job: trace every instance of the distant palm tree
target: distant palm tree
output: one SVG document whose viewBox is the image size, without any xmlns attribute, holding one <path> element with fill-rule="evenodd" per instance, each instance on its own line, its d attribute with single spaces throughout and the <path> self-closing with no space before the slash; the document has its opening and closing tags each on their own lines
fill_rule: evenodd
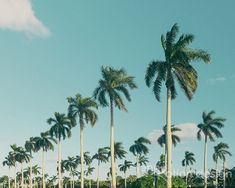
<svg viewBox="0 0 235 188">
<path fill-rule="evenodd" d="M 89 177 L 93 172 L 95 168 L 90 166 L 90 164 L 85 172 L 86 177 Z M 92 184 L 91 186 L 91 180 L 92 180 L 90 177 L 89 182 L 89 188 L 91 188 Z"/>
<path fill-rule="evenodd" d="M 194 36 L 191 34 L 182 34 L 176 42 L 176 38 L 179 32 L 179 28 L 177 24 L 174 24 L 171 29 L 166 34 L 161 36 L 161 43 L 164 50 L 165 60 L 159 60 L 151 62 L 148 67 L 146 71 L 145 79 L 147 87 L 153 87 L 153 91 L 156 99 L 160 102 L 160 96 L 162 84 L 163 83 L 165 84 L 167 91 L 167 112 L 166 116 L 167 134 L 167 188 L 172 188 L 172 163 L 171 165 L 172 157 L 172 152 L 171 129 L 171 100 L 176 98 L 177 94 L 175 80 L 179 83 L 180 86 L 183 90 L 188 99 L 192 99 L 193 95 L 197 88 L 197 72 L 189 62 L 202 60 L 207 63 L 211 62 L 210 61 L 210 55 L 206 52 L 202 50 L 194 49 L 187 47 L 194 41 Z"/>
<path fill-rule="evenodd" d="M 70 179 L 72 185 L 74 185 L 74 176 L 72 172 L 76 170 L 78 165 L 78 164 L 75 157 L 68 157 L 68 159 L 66 160 L 64 160 L 64 166 L 67 171 L 69 171 L 71 179 L 71 181 Z"/>
<path fill-rule="evenodd" d="M 76 121 L 76 118 L 79 118 L 80 130 L 80 146 L 81 166 L 81 177 L 80 184 L 81 188 L 84 188 L 84 162 L 83 135 L 84 124 L 87 123 L 87 124 L 90 123 L 93 127 L 97 120 L 97 115 L 95 111 L 93 110 L 98 109 L 98 105 L 97 104 L 92 98 L 88 97 L 84 98 L 79 94 L 78 94 L 74 97 L 76 98 L 69 97 L 68 100 L 69 106 L 68 111 L 69 117 L 73 117 L 71 118 Z"/>
<path fill-rule="evenodd" d="M 208 139 L 211 141 L 215 141 L 215 138 L 222 138 L 222 135 L 220 131 L 218 130 L 223 127 L 224 127 L 224 123 L 225 119 L 220 117 L 214 117 L 215 112 L 213 111 L 208 112 L 210 113 L 205 112 L 204 111 L 202 115 L 203 123 L 198 124 L 199 131 L 197 132 L 197 136 L 198 140 L 201 140 L 203 134 L 204 138 L 204 187 L 206 188 L 207 186 L 207 149 L 207 145 Z"/>
<path fill-rule="evenodd" d="M 62 138 L 63 140 L 67 137 L 71 137 L 71 132 L 72 124 L 71 119 L 66 116 L 64 115 L 66 114 L 61 114 L 57 112 L 55 112 L 54 115 L 56 117 L 52 118 L 49 118 L 47 121 L 49 125 L 53 125 L 52 126 L 49 131 L 51 136 L 56 138 L 57 139 L 58 151 L 58 187 L 61 188 L 62 188 L 62 184 L 61 169 L 61 142 Z"/>
<path fill-rule="evenodd" d="M 127 188 L 127 180 L 126 182 L 127 176 L 127 170 L 130 169 L 131 166 L 133 166 L 132 162 L 130 161 L 125 160 L 124 163 L 119 165 L 120 172 L 121 170 L 124 174 L 125 184 L 125 188 Z"/>
<path fill-rule="evenodd" d="M 41 167 L 42 173 L 42 187 L 45 188 L 46 188 L 45 177 L 45 156 L 44 158 L 45 152 L 46 152 L 50 150 L 54 150 L 53 142 L 56 143 L 56 140 L 52 137 L 48 131 L 44 133 L 41 133 L 39 137 L 34 137 L 33 140 L 35 143 L 35 150 L 37 151 L 41 150 L 42 152 L 42 169 Z"/>
<path fill-rule="evenodd" d="M 116 69 L 109 67 L 102 67 L 101 70 L 102 75 L 102 79 L 100 80 L 99 81 L 99 86 L 95 89 L 94 94 L 94 98 L 98 100 L 100 104 L 104 107 L 110 106 L 110 117 L 111 121 L 110 128 L 110 138 L 111 158 L 112 180 L 112 188 L 116 188 L 116 169 L 114 152 L 114 141 L 115 143 L 114 136 L 114 105 L 118 107 L 118 109 L 122 110 L 127 111 L 123 98 L 121 95 L 122 93 L 128 101 L 131 101 L 130 93 L 129 93 L 128 89 L 133 89 L 137 88 L 137 86 L 134 82 L 134 77 L 130 76 L 128 76 L 124 69 Z M 108 99 L 106 98 L 108 95 Z"/>
<path fill-rule="evenodd" d="M 223 186 L 225 188 L 226 184 L 225 171 L 226 155 L 232 156 L 232 154 L 228 151 L 229 147 L 228 144 L 221 142 L 219 144 L 214 147 L 213 160 L 215 161 L 216 165 L 216 169 L 215 182 L 216 188 L 218 187 L 218 161 L 219 159 L 223 161 L 223 177 L 224 181 Z"/>
<path fill-rule="evenodd" d="M 30 176 L 29 181 L 29 187 L 31 188 L 33 187 L 32 180 L 32 162 L 31 158 L 32 156 L 32 152 L 37 152 L 36 143 L 34 139 L 34 137 L 30 137 L 30 139 L 25 142 L 25 147 L 26 151 L 30 153 L 31 156 L 29 160 L 30 165 L 29 174 L 29 178 Z M 44 186 L 43 188 L 45 188 Z"/>
<path fill-rule="evenodd" d="M 146 155 L 149 151 L 148 146 L 147 148 L 146 144 L 151 144 L 151 143 L 147 138 L 141 137 L 136 140 L 135 140 L 133 145 L 129 147 L 131 148 L 129 150 L 136 158 L 136 175 L 138 179 L 140 175 L 139 174 L 139 157 L 142 155 Z"/>
<path fill-rule="evenodd" d="M 186 188 L 187 186 L 187 182 L 188 184 L 187 179 L 188 178 L 187 167 L 190 165 L 194 165 L 192 164 L 196 162 L 196 161 L 194 157 L 194 153 L 187 151 L 185 153 L 184 159 L 182 161 L 182 166 L 185 167 L 185 171 L 186 181 Z"/>
<path fill-rule="evenodd" d="M 148 161 L 149 162 L 148 158 L 143 155 L 140 155 L 138 159 L 138 164 L 139 162 L 140 167 L 145 166 L 147 166 Z M 137 165 L 136 163 L 135 165 Z M 141 173 L 141 175 L 142 175 L 142 174 Z"/>
<path fill-rule="evenodd" d="M 11 188 L 10 171 L 12 166 L 14 166 L 14 163 L 10 154 L 9 153 L 7 157 L 5 157 L 5 159 L 2 164 L 4 165 L 2 166 L 7 166 L 9 170 L 8 179 L 8 188 Z"/>
<path fill-rule="evenodd" d="M 160 155 L 160 159 L 156 164 L 157 169 L 160 171 L 160 174 L 165 167 L 166 165 L 165 161 L 166 162 L 165 158 L 166 160 L 166 158 L 164 154 L 162 154 Z"/>
<path fill-rule="evenodd" d="M 117 159 L 121 159 L 125 158 L 125 157 L 127 153 L 125 150 L 122 142 L 115 142 L 114 145 L 114 154 L 115 160 Z M 110 147 L 106 147 L 106 148 L 108 151 L 108 157 L 111 157 L 111 152 Z"/>
<path fill-rule="evenodd" d="M 106 148 L 99 148 L 97 153 L 92 157 L 92 159 L 96 159 L 98 163 L 97 166 L 97 188 L 99 188 L 99 173 L 100 163 L 104 163 L 108 162 L 108 152 Z"/>
<path fill-rule="evenodd" d="M 162 147 L 164 146 L 165 150 L 165 166 L 167 163 L 167 155 L 166 140 L 166 126 L 164 126 L 162 130 L 163 130 L 163 134 L 157 139 L 158 144 Z M 177 127 L 174 126 L 176 125 L 172 125 L 171 130 L 172 137 L 171 140 L 172 138 L 172 143 L 174 146 L 175 148 L 178 142 L 179 143 L 181 141 L 179 136 L 178 136 L 175 134 L 173 133 L 181 131 L 181 129 Z"/>
<path fill-rule="evenodd" d="M 11 159 L 14 166 L 14 188 L 16 188 L 17 183 L 16 178 L 16 161 L 17 163 L 16 159 L 16 155 L 18 148 L 16 145 L 17 144 L 14 144 L 10 146 L 12 150 L 11 152 L 10 150 L 9 156 Z"/>
<path fill-rule="evenodd" d="M 31 157 L 29 153 L 27 152 L 26 151 L 23 147 L 17 147 L 16 153 L 15 156 L 16 161 L 20 163 L 21 165 L 21 187 L 24 187 L 24 178 L 23 167 L 23 163 L 25 162 L 27 163 L 29 161 L 30 157 Z"/>
</svg>

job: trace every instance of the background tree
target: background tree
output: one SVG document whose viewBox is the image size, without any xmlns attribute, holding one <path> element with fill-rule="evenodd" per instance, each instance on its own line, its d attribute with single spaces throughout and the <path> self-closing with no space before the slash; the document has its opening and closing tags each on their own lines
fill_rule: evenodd
<svg viewBox="0 0 235 188">
<path fill-rule="evenodd" d="M 139 177 L 139 156 L 142 155 L 146 155 L 149 151 L 148 147 L 145 145 L 150 144 L 151 144 L 151 143 L 147 138 L 141 137 L 136 140 L 135 140 L 133 145 L 129 147 L 131 148 L 129 150 L 136 158 L 136 175 L 138 179 Z"/>
<path fill-rule="evenodd" d="M 210 113 L 204 112 L 202 114 L 203 123 L 198 124 L 199 131 L 197 133 L 197 137 L 200 142 L 201 139 L 203 134 L 204 138 L 204 187 L 206 188 L 207 186 L 207 169 L 208 171 L 207 164 L 207 145 L 208 139 L 214 142 L 215 140 L 215 138 L 222 138 L 222 135 L 220 131 L 218 130 L 223 127 L 224 127 L 224 125 L 225 119 L 220 117 L 214 117 L 215 112 L 213 111 L 208 112 Z"/>
<path fill-rule="evenodd" d="M 185 167 L 185 174 L 186 178 L 185 176 L 186 182 L 186 187 L 188 183 L 187 180 L 188 177 L 187 168 L 189 165 L 194 165 L 192 164 L 196 162 L 196 161 L 194 157 L 194 153 L 187 151 L 185 153 L 184 159 L 182 161 L 182 166 Z"/>
<path fill-rule="evenodd" d="M 97 188 L 99 188 L 99 171 L 100 165 L 101 163 L 105 163 L 108 162 L 108 152 L 106 148 L 100 148 L 99 147 L 98 152 L 91 158 L 97 160 Z"/>
<path fill-rule="evenodd" d="M 8 178 L 8 188 L 11 188 L 11 185 L 10 172 L 11 167 L 14 166 L 14 163 L 10 154 L 9 153 L 7 157 L 5 157 L 5 159 L 2 164 L 4 165 L 2 166 L 7 166 L 9 171 Z"/>
<path fill-rule="evenodd" d="M 175 84 L 175 80 L 177 81 L 182 89 L 189 100 L 191 100 L 197 88 L 197 72 L 189 62 L 202 60 L 206 63 L 210 63 L 210 55 L 206 52 L 202 50 L 194 49 L 187 47 L 194 41 L 194 36 L 191 34 L 182 34 L 177 41 L 176 38 L 179 33 L 179 28 L 177 24 L 174 24 L 171 29 L 166 34 L 161 36 L 161 42 L 163 50 L 164 50 L 165 60 L 152 61 L 149 65 L 146 71 L 145 79 L 147 87 L 153 87 L 153 91 L 156 99 L 160 102 L 160 96 L 162 83 L 164 83 L 166 87 L 167 91 L 167 112 L 166 116 L 167 134 L 167 139 L 166 137 L 167 145 L 167 188 L 172 188 L 172 183 L 171 179 L 172 175 L 172 152 L 171 129 L 171 100 L 176 98 L 177 94 Z"/>
<path fill-rule="evenodd" d="M 55 112 L 54 115 L 56 117 L 52 118 L 49 118 L 47 121 L 49 125 L 53 125 L 52 126 L 49 131 L 51 136 L 56 138 L 57 139 L 58 151 L 58 187 L 61 188 L 62 188 L 61 168 L 61 142 L 62 138 L 64 140 L 67 136 L 68 138 L 71 136 L 71 132 L 72 124 L 71 119 L 66 116 L 64 115 L 66 114 L 61 114 L 57 112 Z"/>
<path fill-rule="evenodd" d="M 90 123 L 93 127 L 97 120 L 97 115 L 95 111 L 93 110 L 98 109 L 98 105 L 97 104 L 92 98 L 88 97 L 84 98 L 79 94 L 78 94 L 74 97 L 76 98 L 69 97 L 68 100 L 69 106 L 68 111 L 69 117 L 72 117 L 76 122 L 76 118 L 79 118 L 80 130 L 80 146 L 81 166 L 81 178 L 80 182 L 81 184 L 81 188 L 84 188 L 84 153 L 83 134 L 84 124 L 87 123 L 87 124 Z"/>
<path fill-rule="evenodd" d="M 130 169 L 131 166 L 133 166 L 132 162 L 130 161 L 125 160 L 124 163 L 119 165 L 120 172 L 121 170 L 124 174 L 124 180 L 125 178 L 124 182 L 125 181 L 124 185 L 125 183 L 125 188 L 127 188 L 127 183 L 126 178 L 127 180 L 127 170 Z"/>
<path fill-rule="evenodd" d="M 110 67 L 102 67 L 101 70 L 102 75 L 102 79 L 100 80 L 99 81 L 99 86 L 95 89 L 94 94 L 94 98 L 98 100 L 101 105 L 101 106 L 105 107 L 110 106 L 110 138 L 111 158 L 112 180 L 112 188 L 116 188 L 116 175 L 114 149 L 114 111 L 114 105 L 118 107 L 118 109 L 122 110 L 127 111 L 123 98 L 121 95 L 122 93 L 128 101 L 131 101 L 130 93 L 129 93 L 128 89 L 133 89 L 137 88 L 137 86 L 134 81 L 134 77 L 130 76 L 128 76 L 124 69 L 114 69 Z M 108 99 L 105 97 L 108 96 Z"/>
</svg>

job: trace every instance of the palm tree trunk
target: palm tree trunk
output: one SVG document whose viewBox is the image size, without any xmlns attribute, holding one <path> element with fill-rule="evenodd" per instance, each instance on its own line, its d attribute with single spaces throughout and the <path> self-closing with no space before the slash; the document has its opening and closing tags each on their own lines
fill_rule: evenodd
<svg viewBox="0 0 235 188">
<path fill-rule="evenodd" d="M 216 166 L 215 170 L 216 168 L 215 181 L 215 187 L 218 188 L 218 160 L 216 160 Z"/>
<path fill-rule="evenodd" d="M 80 148 L 81 164 L 81 175 L 80 179 L 81 177 L 80 181 L 81 185 L 80 183 L 81 186 L 79 187 L 84 188 L 84 158 L 83 143 L 83 123 L 80 117 Z"/>
<path fill-rule="evenodd" d="M 113 102 L 111 98 L 110 99 L 110 114 L 111 122 L 110 137 L 110 142 L 111 158 L 111 166 L 112 176 L 111 174 L 112 182 L 112 188 L 116 188 L 116 174 L 115 163 L 114 148 L 114 117 L 113 106 Z"/>
<path fill-rule="evenodd" d="M 127 188 L 127 180 L 126 182 L 127 177 L 126 170 L 124 174 L 125 178 L 125 188 Z"/>
<path fill-rule="evenodd" d="M 187 165 L 185 165 L 185 170 L 186 182 L 186 188 L 187 186 Z"/>
<path fill-rule="evenodd" d="M 140 177 L 139 170 L 139 157 L 137 153 L 136 158 L 136 177 L 139 178 Z"/>
<path fill-rule="evenodd" d="M 167 127 L 166 140 L 167 156 L 167 188 L 172 188 L 172 141 L 171 124 L 171 93 L 169 89 L 167 89 L 167 108 L 166 123 Z"/>
<path fill-rule="evenodd" d="M 21 163 L 21 187 L 23 188 L 24 186 L 24 180 L 23 167 L 23 163 Z"/>
<path fill-rule="evenodd" d="M 91 188 L 91 179 L 89 179 L 89 188 Z"/>
<path fill-rule="evenodd" d="M 167 148 L 165 143 L 165 173 L 166 175 L 167 162 Z"/>
<path fill-rule="evenodd" d="M 16 164 L 14 167 L 14 188 L 16 188 L 17 185 L 16 180 Z"/>
<path fill-rule="evenodd" d="M 32 181 L 32 163 L 31 156 L 29 160 L 31 161 L 29 161 L 30 163 L 30 179 L 29 182 L 30 180 L 29 184 L 29 188 L 33 188 Z M 32 155 L 32 154 L 31 153 L 31 155 Z"/>
<path fill-rule="evenodd" d="M 42 187 L 45 188 L 45 164 L 44 153 L 44 149 L 42 149 Z"/>
<path fill-rule="evenodd" d="M 99 170 L 100 162 L 98 161 L 97 174 L 97 188 L 99 188 Z"/>
<path fill-rule="evenodd" d="M 73 188 L 74 188 L 75 180 L 74 179 L 74 175 L 72 176 L 73 180 Z"/>
<path fill-rule="evenodd" d="M 226 186 L 226 167 L 225 160 L 223 160 L 223 188 L 227 187 Z"/>
<path fill-rule="evenodd" d="M 58 187 L 61 188 L 62 188 L 61 185 L 61 143 L 59 138 L 58 141 Z"/>
<path fill-rule="evenodd" d="M 205 136 L 204 151 L 204 188 L 207 188 L 207 136 Z"/>
<path fill-rule="evenodd" d="M 10 166 L 9 168 L 8 181 L 8 188 L 12 188 L 10 186 L 11 183 L 10 182 Z"/>
</svg>

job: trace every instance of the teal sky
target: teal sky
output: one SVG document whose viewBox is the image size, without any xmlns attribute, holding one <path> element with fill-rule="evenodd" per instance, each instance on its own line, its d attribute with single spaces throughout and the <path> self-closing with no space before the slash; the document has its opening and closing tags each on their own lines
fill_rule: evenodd
<svg viewBox="0 0 235 188">
<path fill-rule="evenodd" d="M 129 74 L 135 76 L 139 89 L 131 92 L 132 102 L 127 105 L 129 112 L 125 113 L 115 110 L 116 141 L 122 141 L 126 149 L 140 136 L 147 136 L 155 130 L 160 130 L 165 123 L 165 93 L 163 89 L 161 104 L 156 101 L 151 91 L 152 90 L 146 87 L 144 80 L 145 71 L 149 62 L 154 59 L 163 59 L 163 53 L 160 43 L 160 36 L 168 30 L 175 23 L 179 24 L 181 33 L 193 33 L 196 37 L 192 47 L 205 49 L 211 54 L 212 64 L 208 65 L 198 62 L 194 63 L 199 75 L 199 86 L 197 92 L 192 101 L 188 101 L 181 91 L 178 91 L 179 95 L 172 105 L 172 120 L 174 124 L 189 124 L 201 122 L 201 115 L 204 110 L 215 110 L 217 115 L 227 118 L 225 127 L 222 131 L 224 136 L 223 141 L 230 145 L 231 151 L 235 156 L 234 137 L 235 124 L 234 113 L 235 102 L 233 97 L 235 92 L 235 40 L 234 35 L 235 31 L 234 12 L 235 2 L 231 0 L 225 1 L 154 1 L 127 0 L 115 1 L 106 0 L 100 1 L 67 1 L 57 0 L 43 1 L 33 0 L 32 4 L 36 17 L 47 27 L 51 34 L 45 37 L 32 35 L 3 28 L 0 32 L 0 84 L 1 88 L 0 97 L 0 109 L 2 130 L 0 134 L 0 162 L 7 155 L 11 144 L 23 145 L 26 139 L 50 128 L 45 119 L 52 117 L 54 112 L 66 112 L 68 104 L 66 100 L 67 96 L 73 96 L 78 92 L 85 96 L 90 96 L 97 85 L 101 76 L 99 68 L 103 65 L 108 65 L 117 68 L 124 67 Z M 88 126 L 85 130 L 85 149 L 93 154 L 97 151 L 98 147 L 109 146 L 109 109 L 98 109 L 99 120 L 94 129 Z M 193 168 L 202 170 L 203 144 L 194 138 L 185 138 L 173 151 L 173 163 L 175 169 L 181 169 L 181 162 L 185 150 L 193 151 L 196 156 L 197 163 Z M 76 127 L 72 133 L 72 138 L 63 142 L 63 157 L 77 155 L 79 151 L 79 131 Z M 153 144 L 150 148 L 149 160 L 151 164 L 155 164 L 163 150 L 160 146 Z M 56 156 L 57 152 L 47 154 L 47 168 L 48 173 L 54 173 Z M 214 167 L 211 157 L 214 145 L 223 140 L 218 140 L 214 143 L 209 143 L 209 168 Z M 235 164 L 234 156 L 227 161 L 230 167 Z M 40 155 L 36 154 L 34 163 L 40 163 Z M 102 177 L 106 176 L 107 165 L 102 170 Z M 0 167 L 0 174 L 6 173 L 7 169 Z M 128 160 L 134 160 L 133 156 L 129 153 Z"/>
</svg>

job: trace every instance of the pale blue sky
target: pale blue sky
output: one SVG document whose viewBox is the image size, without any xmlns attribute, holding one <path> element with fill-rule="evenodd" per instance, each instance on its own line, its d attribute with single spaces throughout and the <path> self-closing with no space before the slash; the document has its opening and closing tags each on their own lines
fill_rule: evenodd
<svg viewBox="0 0 235 188">
<path fill-rule="evenodd" d="M 2 129 L 0 136 L 2 140 L 0 144 L 0 162 L 8 154 L 10 144 L 16 143 L 21 145 L 31 136 L 37 136 L 40 132 L 50 129 L 45 120 L 52 116 L 55 111 L 66 112 L 67 108 L 66 98 L 74 95 L 78 92 L 85 96 L 91 95 L 100 77 L 100 67 L 105 64 L 117 68 L 124 67 L 128 73 L 135 76 L 139 89 L 131 92 L 133 102 L 127 105 L 130 113 L 115 111 L 115 120 L 116 128 L 115 136 L 117 141 L 122 141 L 127 150 L 134 140 L 141 136 L 146 136 L 154 130 L 161 129 L 165 121 L 165 98 L 163 90 L 162 103 L 157 103 L 150 89 L 145 86 L 144 76 L 147 65 L 151 60 L 163 58 L 163 52 L 160 45 L 160 35 L 168 30 L 175 23 L 179 23 L 181 33 L 193 33 L 196 37 L 192 47 L 205 49 L 212 55 L 212 65 L 205 65 L 201 63 L 194 63 L 199 75 L 199 87 L 193 100 L 189 102 L 180 90 L 179 95 L 172 105 L 172 119 L 174 124 L 197 123 L 201 122 L 201 113 L 205 110 L 215 110 L 218 115 L 227 118 L 226 125 L 222 131 L 224 135 L 223 141 L 229 143 L 232 153 L 235 154 L 234 140 L 233 135 L 235 123 L 234 112 L 235 75 L 234 71 L 235 65 L 235 40 L 234 35 L 235 31 L 234 12 L 235 3 L 231 0 L 226 2 L 204 1 L 142 1 L 138 0 L 116 1 L 105 0 L 101 1 L 67 1 L 57 0 L 43 1 L 33 0 L 32 4 L 37 18 L 47 27 L 51 34 L 50 36 L 36 36 L 6 29 L 0 30 L 0 82 L 1 88 L 0 97 L 1 101 L 0 109 Z M 94 154 L 98 147 L 108 146 L 109 142 L 109 109 L 100 109 L 98 112 L 99 120 L 94 129 L 89 127 L 85 128 L 85 149 Z M 174 151 L 174 168 L 180 169 L 184 151 L 188 149 L 196 154 L 197 164 L 193 167 L 202 170 L 202 159 L 203 143 L 193 139 L 185 139 Z M 63 157 L 70 155 L 77 155 L 79 151 L 79 132 L 77 127 L 73 132 L 73 136 L 63 144 Z M 163 150 L 157 145 L 151 145 L 149 158 L 151 163 L 155 164 Z M 52 174 L 55 163 L 56 152 L 48 154 L 48 171 Z M 217 142 L 209 144 L 209 157 L 211 161 L 212 149 Z M 228 166 L 235 165 L 234 157 L 229 159 Z M 7 171 L 0 167 L 0 175 Z M 209 168 L 214 167 L 213 161 L 209 163 Z M 37 154 L 34 162 L 40 162 Z M 105 177 L 106 173 L 104 167 L 102 177 Z M 130 153 L 127 159 L 134 159 Z"/>
</svg>

